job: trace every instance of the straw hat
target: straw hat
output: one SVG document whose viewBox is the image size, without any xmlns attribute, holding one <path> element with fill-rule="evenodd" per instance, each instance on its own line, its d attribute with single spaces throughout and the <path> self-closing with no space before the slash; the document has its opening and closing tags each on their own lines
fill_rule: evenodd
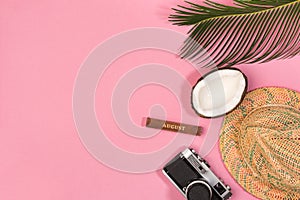
<svg viewBox="0 0 300 200">
<path fill-rule="evenodd" d="M 275 87 L 268 87 L 266 88 L 260 88 L 247 93 L 242 103 L 232 112 L 226 115 L 221 132 L 220 143 L 220 149 L 222 157 L 226 167 L 233 177 L 244 189 L 258 198 L 272 200 L 300 200 L 300 93 L 288 89 Z"/>
</svg>

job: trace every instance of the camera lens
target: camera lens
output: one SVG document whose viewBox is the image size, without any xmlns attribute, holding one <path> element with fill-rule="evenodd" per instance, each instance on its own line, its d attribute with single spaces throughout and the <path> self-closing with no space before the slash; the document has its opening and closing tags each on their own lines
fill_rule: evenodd
<svg viewBox="0 0 300 200">
<path fill-rule="evenodd" d="M 188 200 L 211 200 L 212 196 L 212 191 L 210 186 L 205 181 L 199 180 L 198 180 L 191 182 L 188 186 L 186 191 L 186 195 Z"/>
</svg>

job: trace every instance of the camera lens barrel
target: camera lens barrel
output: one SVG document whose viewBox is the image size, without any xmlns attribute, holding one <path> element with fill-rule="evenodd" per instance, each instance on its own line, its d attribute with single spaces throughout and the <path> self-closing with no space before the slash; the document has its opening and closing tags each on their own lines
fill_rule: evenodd
<svg viewBox="0 0 300 200">
<path fill-rule="evenodd" d="M 186 196 L 188 200 L 211 200 L 212 198 L 212 190 L 209 184 L 202 180 L 195 180 L 188 185 L 186 189 Z"/>
</svg>

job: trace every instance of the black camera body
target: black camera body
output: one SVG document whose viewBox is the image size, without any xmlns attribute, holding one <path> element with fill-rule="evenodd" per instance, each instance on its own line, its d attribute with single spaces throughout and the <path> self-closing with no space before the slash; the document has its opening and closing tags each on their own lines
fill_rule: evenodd
<svg viewBox="0 0 300 200">
<path fill-rule="evenodd" d="M 210 169 L 210 167 L 205 160 L 200 157 L 194 150 L 190 149 L 186 149 L 179 154 L 168 163 L 163 169 L 164 174 L 177 188 L 188 200 L 225 200 L 229 199 L 232 195 L 230 187 L 224 184 Z"/>
</svg>

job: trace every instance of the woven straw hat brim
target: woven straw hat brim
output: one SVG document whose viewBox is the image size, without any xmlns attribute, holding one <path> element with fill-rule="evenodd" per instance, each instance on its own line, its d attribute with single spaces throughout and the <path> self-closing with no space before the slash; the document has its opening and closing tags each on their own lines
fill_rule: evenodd
<svg viewBox="0 0 300 200">
<path fill-rule="evenodd" d="M 247 93 L 242 103 L 232 112 L 226 115 L 224 120 L 219 143 L 221 155 L 224 163 L 227 169 L 233 177 L 239 184 L 242 187 L 248 192 L 261 199 L 274 200 L 299 200 L 300 198 L 299 187 L 297 191 L 294 190 L 290 191 L 283 190 L 275 187 L 267 181 L 265 181 L 255 175 L 252 170 L 245 160 L 240 143 L 241 127 L 247 116 L 252 112 L 257 109 L 270 106 L 275 107 L 285 107 L 293 109 L 300 113 L 300 95 L 298 92 L 284 88 L 272 87 L 267 87 L 263 88 L 259 88 Z M 298 145 L 299 149 L 295 149 L 295 154 L 298 160 L 296 162 L 299 162 L 300 150 Z M 297 173 L 299 173 L 300 169 L 296 169 Z M 299 163 L 296 165 L 299 166 Z"/>
</svg>

